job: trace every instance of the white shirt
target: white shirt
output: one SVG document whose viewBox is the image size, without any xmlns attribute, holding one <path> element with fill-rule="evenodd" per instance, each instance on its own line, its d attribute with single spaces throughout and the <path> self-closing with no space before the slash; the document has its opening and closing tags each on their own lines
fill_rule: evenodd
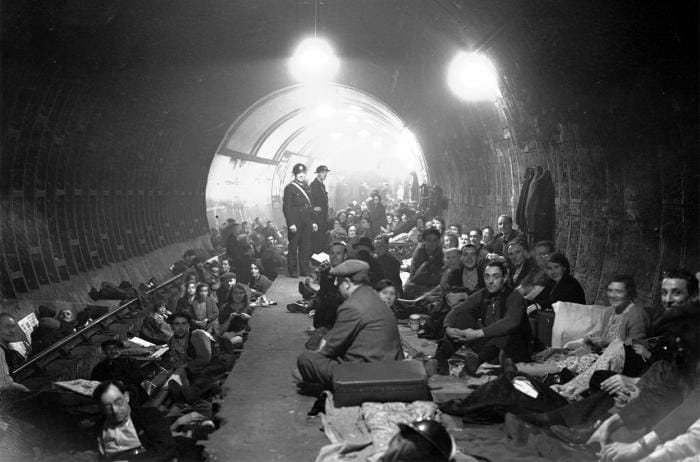
<svg viewBox="0 0 700 462">
<path fill-rule="evenodd" d="M 109 456 L 128 450 L 137 448 L 142 445 L 140 441 L 135 427 L 130 416 L 124 423 L 116 427 L 105 426 L 99 439 L 99 450 L 102 455 Z"/>
</svg>

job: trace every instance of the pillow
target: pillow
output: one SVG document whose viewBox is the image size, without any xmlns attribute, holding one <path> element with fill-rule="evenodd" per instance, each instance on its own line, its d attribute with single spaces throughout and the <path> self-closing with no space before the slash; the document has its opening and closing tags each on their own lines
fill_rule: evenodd
<svg viewBox="0 0 700 462">
<path fill-rule="evenodd" d="M 612 308 L 598 305 L 583 305 L 567 302 L 556 302 L 552 305 L 555 313 L 555 317 L 552 332 L 552 337 L 551 344 L 552 348 L 561 348 L 568 343 L 575 340 L 581 340 L 587 335 L 601 334 L 606 323 L 611 313 Z"/>
</svg>

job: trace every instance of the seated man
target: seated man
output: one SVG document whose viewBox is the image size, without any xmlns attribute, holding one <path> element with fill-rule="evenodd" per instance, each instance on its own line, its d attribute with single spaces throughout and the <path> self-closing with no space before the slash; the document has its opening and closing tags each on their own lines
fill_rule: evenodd
<svg viewBox="0 0 700 462">
<path fill-rule="evenodd" d="M 334 325 L 336 320 L 338 307 L 342 304 L 343 298 L 335 284 L 336 277 L 331 274 L 332 269 L 343 263 L 347 258 L 347 249 L 346 245 L 340 242 L 335 242 L 330 245 L 329 254 L 330 266 L 324 268 L 320 271 L 319 278 L 320 287 L 318 292 L 311 298 L 309 305 L 309 309 L 314 311 L 313 320 L 313 324 L 314 328 L 319 329 L 323 328 L 327 330 L 331 329 Z"/>
<path fill-rule="evenodd" d="M 500 261 L 487 264 L 484 273 L 485 288 L 473 294 L 464 302 L 456 306 L 449 312 L 444 321 L 445 336 L 438 346 L 436 353 L 439 374 L 446 375 L 449 370 L 447 361 L 462 344 L 472 349 L 476 355 L 465 363 L 465 371 L 473 374 L 481 363 L 498 358 L 500 351 L 516 362 L 529 360 L 528 347 L 530 329 L 524 310 L 522 296 L 505 284 L 505 267 Z"/>
<path fill-rule="evenodd" d="M 169 352 L 174 368 L 185 367 L 193 371 L 200 371 L 210 364 L 214 355 L 213 348 L 214 339 L 210 334 L 201 329 L 192 328 L 193 324 L 191 316 L 188 313 L 182 312 L 173 314 L 169 319 L 173 332 L 173 337 L 168 341 Z"/>
<path fill-rule="evenodd" d="M 105 359 L 98 363 L 93 369 L 91 373 L 90 380 L 98 381 L 115 380 L 121 381 L 128 389 L 133 399 L 137 399 L 140 404 L 146 397 L 145 392 L 140 385 L 147 375 L 138 362 L 132 358 L 125 357 L 121 356 L 121 351 L 123 347 L 122 343 L 114 338 L 101 343 L 101 348 L 105 355 Z"/>
<path fill-rule="evenodd" d="M 529 257 L 528 243 L 524 240 L 516 240 L 511 242 L 507 245 L 507 249 L 509 260 L 507 280 L 507 284 L 512 288 L 516 288 L 525 278 L 529 273 L 536 272 L 540 269 L 536 261 Z"/>
<path fill-rule="evenodd" d="M 258 256 L 264 269 L 263 274 L 271 280 L 275 280 L 282 268 L 286 268 L 287 262 L 285 257 L 280 249 L 276 244 L 276 238 L 270 235 L 265 238 L 265 241 L 258 251 Z"/>
<path fill-rule="evenodd" d="M 385 278 L 390 280 L 394 285 L 397 291 L 397 296 L 402 296 L 402 282 L 400 276 L 400 272 L 401 262 L 395 257 L 389 253 L 389 241 L 387 237 L 382 237 L 375 240 L 375 246 L 378 260 Z"/>
<path fill-rule="evenodd" d="M 327 333 L 316 351 L 306 351 L 300 355 L 297 362 L 299 377 L 303 382 L 320 385 L 325 388 L 332 388 L 334 367 L 343 362 L 374 362 L 386 360 L 400 360 L 403 356 L 400 338 L 394 315 L 391 310 L 379 297 L 377 293 L 369 284 L 369 264 L 359 260 L 348 260 L 330 270 L 330 274 L 338 278 L 338 287 L 345 301 L 338 309 L 338 314 L 334 327 Z"/>
<path fill-rule="evenodd" d="M 183 254 L 182 259 L 178 261 L 171 265 L 170 269 L 173 274 L 179 274 L 183 273 L 190 268 L 193 264 L 196 254 L 194 250 L 190 249 Z"/>
<path fill-rule="evenodd" d="M 219 356 L 218 344 L 212 335 L 201 329 L 194 328 L 191 317 L 186 313 L 174 313 L 169 320 L 174 334 L 168 343 L 171 364 L 180 380 L 169 380 L 168 384 L 170 393 L 173 399 L 190 402 L 194 402 L 207 392 L 217 387 L 216 379 L 219 374 L 226 371 L 229 367 Z"/>
<path fill-rule="evenodd" d="M 105 418 L 98 431 L 98 449 L 102 459 L 108 460 L 131 461 L 170 461 L 176 459 L 176 444 L 170 432 L 170 428 L 166 420 L 155 407 L 134 408 L 130 407 L 130 394 L 121 382 L 109 380 L 101 383 L 95 390 L 93 396 L 97 402 Z"/>
<path fill-rule="evenodd" d="M 488 245 L 494 252 L 488 255 L 489 260 L 504 262 L 508 261 L 508 244 L 516 240 L 527 241 L 525 234 L 513 228 L 513 222 L 512 217 L 505 215 L 501 215 L 498 219 L 498 228 L 500 232 L 493 239 Z"/>
<path fill-rule="evenodd" d="M 153 343 L 158 344 L 166 343 L 171 338 L 173 334 L 171 326 L 167 322 L 167 317 L 171 315 L 164 302 L 157 302 L 153 307 L 153 313 L 150 315 L 144 318 L 140 334 L 144 339 Z"/>
<path fill-rule="evenodd" d="M 444 266 L 441 275 L 439 284 L 427 292 L 414 299 L 400 299 L 398 302 L 400 309 L 397 315 L 400 319 L 405 318 L 414 313 L 425 313 L 432 310 L 431 306 L 439 305 L 438 309 L 443 305 L 447 307 L 447 312 L 453 306 L 466 299 L 463 292 L 461 277 L 462 268 L 461 259 L 461 253 L 459 249 L 452 248 L 443 250 L 444 259 L 443 257 Z"/>
<path fill-rule="evenodd" d="M 547 263 L 549 256 L 555 253 L 555 245 L 552 241 L 544 240 L 535 243 L 532 247 L 532 256 L 535 260 L 542 271 L 546 270 Z"/>
<path fill-rule="evenodd" d="M 439 244 L 441 235 L 437 229 L 429 228 L 424 231 L 422 235 L 423 240 L 416 249 L 412 258 L 411 265 L 410 276 L 404 287 L 404 293 L 407 298 L 415 298 L 434 288 L 439 283 L 443 260 L 443 254 L 442 249 Z"/>
<path fill-rule="evenodd" d="M 38 324 L 31 335 L 32 355 L 35 355 L 49 347 L 64 337 L 62 334 L 60 321 L 56 317 L 56 311 L 52 308 L 42 305 L 37 309 Z"/>
</svg>

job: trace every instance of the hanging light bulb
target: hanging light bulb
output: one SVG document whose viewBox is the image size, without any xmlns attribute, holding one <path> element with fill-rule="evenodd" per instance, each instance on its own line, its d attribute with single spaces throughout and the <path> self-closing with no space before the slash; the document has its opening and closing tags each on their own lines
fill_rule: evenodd
<svg viewBox="0 0 700 462">
<path fill-rule="evenodd" d="M 464 51 L 460 51 L 451 62 L 448 69 L 447 82 L 449 87 L 453 93 L 461 99 L 469 101 L 490 100 L 494 100 L 501 96 L 498 84 L 498 74 L 494 65 L 485 55 L 478 53 L 469 53 Z"/>
<path fill-rule="evenodd" d="M 315 37 L 304 39 L 300 44 L 299 44 L 289 62 L 289 71 L 296 80 L 302 83 L 325 82 L 332 81 L 337 74 L 340 66 L 340 62 L 331 46 L 326 40 Z"/>
</svg>

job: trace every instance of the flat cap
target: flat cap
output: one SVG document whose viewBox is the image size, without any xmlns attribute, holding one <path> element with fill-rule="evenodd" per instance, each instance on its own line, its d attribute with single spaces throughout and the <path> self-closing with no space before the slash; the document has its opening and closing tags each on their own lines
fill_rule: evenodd
<svg viewBox="0 0 700 462">
<path fill-rule="evenodd" d="M 331 170 L 326 166 L 324 165 L 321 165 L 316 168 L 315 173 L 328 172 Z"/>
<path fill-rule="evenodd" d="M 225 280 L 234 279 L 236 278 L 236 274 L 231 272 L 226 272 L 220 276 L 220 280 Z"/>
<path fill-rule="evenodd" d="M 369 264 L 361 260 L 353 259 L 349 259 L 338 265 L 330 270 L 330 274 L 334 276 L 351 276 L 356 274 L 362 271 L 369 271 L 370 267 Z"/>
</svg>

